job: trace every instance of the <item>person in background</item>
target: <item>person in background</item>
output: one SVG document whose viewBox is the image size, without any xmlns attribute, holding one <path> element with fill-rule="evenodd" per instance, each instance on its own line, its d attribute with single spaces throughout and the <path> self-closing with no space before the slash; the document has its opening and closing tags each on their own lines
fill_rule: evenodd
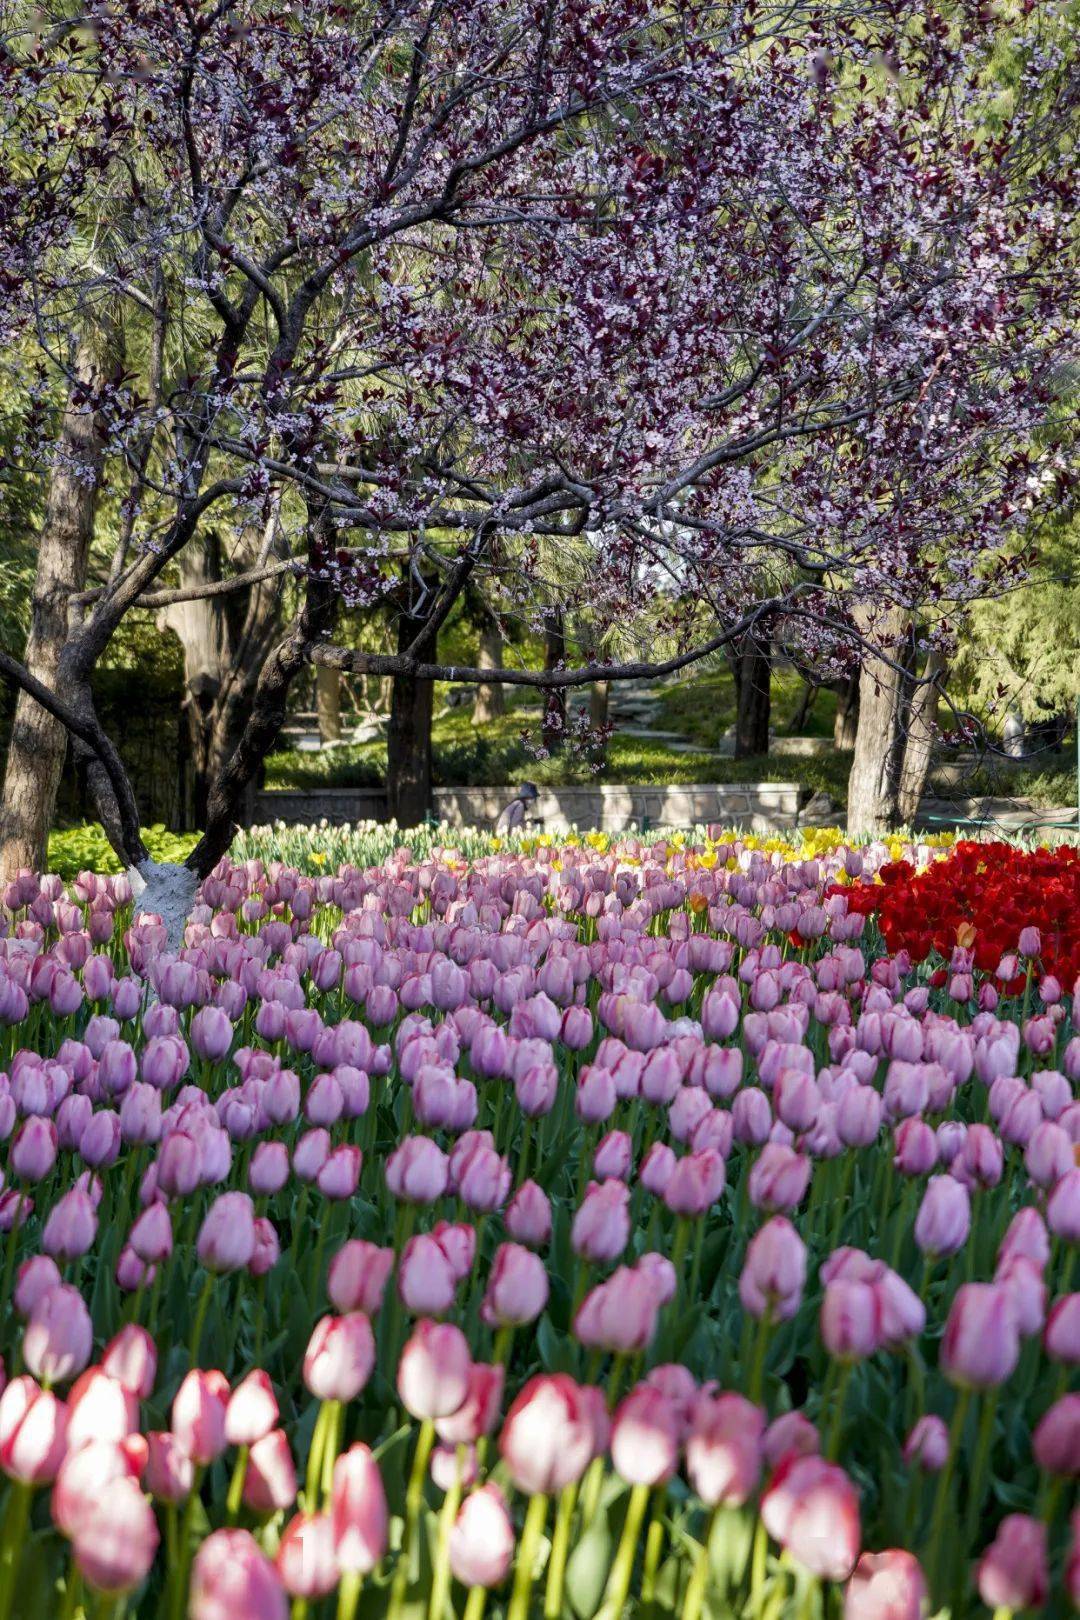
<svg viewBox="0 0 1080 1620">
<path fill-rule="evenodd" d="M 536 802 L 539 796 L 537 787 L 532 782 L 524 782 L 518 789 L 516 795 L 500 813 L 495 824 L 495 832 L 497 836 L 504 837 L 524 825 L 528 811 Z"/>
</svg>

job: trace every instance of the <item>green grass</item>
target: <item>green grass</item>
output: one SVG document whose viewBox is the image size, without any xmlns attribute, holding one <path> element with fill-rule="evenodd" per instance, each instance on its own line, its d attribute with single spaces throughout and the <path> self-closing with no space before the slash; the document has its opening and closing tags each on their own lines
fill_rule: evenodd
<svg viewBox="0 0 1080 1620">
<path fill-rule="evenodd" d="M 50 832 L 48 844 L 48 869 L 61 875 L 66 881 L 75 877 L 82 870 L 114 874 L 121 870 L 121 865 L 99 824 L 93 823 Z M 159 861 L 183 861 L 199 839 L 196 833 L 174 834 L 159 824 L 143 829 L 143 839 L 152 858 Z"/>
<path fill-rule="evenodd" d="M 694 753 L 674 752 L 663 740 L 613 733 L 601 768 L 569 752 L 538 760 L 532 750 L 539 742 L 541 715 L 539 707 L 519 706 L 478 730 L 472 723 L 469 710 L 454 709 L 437 716 L 433 726 L 434 781 L 437 786 L 503 786 L 525 778 L 551 786 L 608 781 L 633 785 L 773 781 L 796 782 L 843 797 L 850 762 L 847 756 L 812 758 L 781 756 L 735 760 L 718 756 L 706 742 Z M 266 759 L 266 788 L 305 790 L 331 787 L 352 788 L 381 786 L 385 779 L 387 745 L 382 741 L 346 745 L 319 752 L 279 751 Z M 700 740 L 686 727 L 665 716 L 657 722 L 662 729 L 679 730 L 692 741 Z M 708 714 L 712 699 L 697 697 L 698 710 Z"/>
<path fill-rule="evenodd" d="M 713 749 L 734 724 L 736 711 L 734 680 L 724 669 L 697 673 L 691 678 L 661 686 L 656 721 L 661 728 L 676 731 L 707 749 Z M 772 724 L 778 736 L 787 734 L 804 692 L 804 683 L 793 670 L 782 669 L 774 671 L 771 684 Z M 836 693 L 823 689 L 817 693 L 800 735 L 832 738 L 837 700 Z"/>
</svg>

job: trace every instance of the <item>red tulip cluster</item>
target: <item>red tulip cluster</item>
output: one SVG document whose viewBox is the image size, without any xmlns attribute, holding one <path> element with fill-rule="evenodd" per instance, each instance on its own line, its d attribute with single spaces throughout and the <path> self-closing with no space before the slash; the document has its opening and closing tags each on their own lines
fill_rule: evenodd
<svg viewBox="0 0 1080 1620">
<path fill-rule="evenodd" d="M 0 1618 L 48 1612 L 212 1620 L 815 1614 L 837 1588 L 850 1620 L 918 1620 L 928 1604 L 975 1612 L 1080 1605 L 1080 1294 L 1071 1290 L 1080 1233 L 1080 991 L 1061 973 L 1063 928 L 1056 884 L 1077 869 L 1068 857 L 1033 857 L 1054 898 L 1005 948 L 1030 966 L 990 1004 L 963 984 L 988 969 L 975 941 L 940 935 L 943 976 L 892 935 L 910 895 L 947 894 L 974 849 L 1007 866 L 998 846 L 963 846 L 957 858 L 889 863 L 887 850 L 840 848 L 822 860 L 787 862 L 738 845 L 629 845 L 415 861 L 406 848 L 379 867 L 311 880 L 273 863 L 222 867 L 204 884 L 179 956 L 152 918 L 131 922 L 126 881 L 83 877 L 70 889 L 27 873 L 4 894 L 0 937 Z M 862 939 L 873 908 L 889 951 Z"/>
</svg>

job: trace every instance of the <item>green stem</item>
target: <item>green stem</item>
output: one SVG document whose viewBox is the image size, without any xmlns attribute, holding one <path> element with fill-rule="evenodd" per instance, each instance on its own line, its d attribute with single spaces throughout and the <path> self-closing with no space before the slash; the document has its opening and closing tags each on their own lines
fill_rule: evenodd
<svg viewBox="0 0 1080 1620">
<path fill-rule="evenodd" d="M 940 1471 L 931 1520 L 931 1540 L 928 1554 L 924 1564 L 932 1596 L 936 1588 L 942 1536 L 944 1531 L 951 1479 L 970 1400 L 970 1390 L 962 1389 L 959 1393 L 950 1431 L 947 1456 L 944 1465 Z"/>
<path fill-rule="evenodd" d="M 0 1620 L 9 1620 L 15 1593 L 16 1579 L 26 1535 L 32 1499 L 32 1487 L 15 1479 L 12 1486 L 4 1521 L 2 1540 L 0 1544 Z"/>
<path fill-rule="evenodd" d="M 985 1492 L 985 1479 L 992 1443 L 997 1401 L 996 1391 L 990 1390 L 983 1395 L 975 1454 L 972 1468 L 966 1527 L 967 1545 L 971 1544 L 976 1530 Z"/>
<path fill-rule="evenodd" d="M 249 1448 L 242 1444 L 238 1449 L 236 1461 L 228 1492 L 226 1504 L 226 1518 L 229 1525 L 234 1524 L 240 1510 L 249 1457 Z"/>
<path fill-rule="evenodd" d="M 842 1365 L 833 1406 L 833 1413 L 826 1451 L 826 1460 L 835 1461 L 838 1455 L 842 1429 L 845 1402 L 848 1385 L 853 1369 L 853 1362 L 847 1361 Z"/>
<path fill-rule="evenodd" d="M 422 1501 L 427 1465 L 435 1436 L 434 1422 L 426 1418 L 421 1426 L 406 1493 L 404 1525 L 400 1552 L 394 1574 L 387 1620 L 400 1620 L 406 1594 L 410 1580 L 416 1530 Z"/>
<path fill-rule="evenodd" d="M 650 1495 L 650 1486 L 641 1484 L 633 1486 L 621 1536 L 605 1595 L 605 1608 L 615 1620 L 619 1620 L 625 1607 L 629 1591 L 641 1528 Z"/>
<path fill-rule="evenodd" d="M 354 1620 L 355 1615 L 362 1588 L 363 1577 L 355 1571 L 346 1571 L 340 1578 L 337 1611 L 337 1620 Z"/>
<path fill-rule="evenodd" d="M 450 1579 L 449 1548 L 450 1536 L 457 1519 L 462 1493 L 462 1476 L 466 1450 L 463 1445 L 458 1445 L 456 1455 L 456 1465 L 454 1481 L 445 1496 L 439 1516 L 437 1550 L 434 1564 L 428 1613 L 429 1620 L 443 1620 L 450 1593 Z"/>
<path fill-rule="evenodd" d="M 477 1585 L 469 1589 L 464 1615 L 464 1620 L 483 1620 L 484 1611 L 487 1597 L 487 1588 Z"/>
<path fill-rule="evenodd" d="M 195 1368 L 198 1364 L 198 1355 L 215 1278 L 213 1273 L 208 1273 L 199 1298 L 189 1347 L 190 1365 Z"/>
<path fill-rule="evenodd" d="M 579 1482 L 575 1481 L 563 1488 L 559 1496 L 545 1589 L 544 1612 L 545 1620 L 559 1620 L 563 1605 L 563 1591 L 573 1518 L 578 1496 Z"/>
<path fill-rule="evenodd" d="M 539 1545 L 547 1516 L 548 1498 L 544 1493 L 538 1493 L 530 1499 L 516 1561 L 512 1594 L 507 1611 L 506 1620 L 526 1620 L 533 1581 L 533 1574 Z"/>
<path fill-rule="evenodd" d="M 708 1583 L 709 1565 L 709 1549 L 719 1507 L 714 1505 L 707 1519 L 702 1542 L 695 1557 L 693 1572 L 687 1586 L 682 1612 L 682 1620 L 699 1620 Z"/>
</svg>

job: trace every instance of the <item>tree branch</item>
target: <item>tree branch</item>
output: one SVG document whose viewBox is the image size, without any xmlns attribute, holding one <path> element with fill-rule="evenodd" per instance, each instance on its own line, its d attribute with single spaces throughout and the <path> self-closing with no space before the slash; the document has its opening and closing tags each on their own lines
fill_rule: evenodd
<svg viewBox="0 0 1080 1620">
<path fill-rule="evenodd" d="M 0 673 L 10 684 L 23 690 L 90 750 L 104 770 L 116 799 L 119 814 L 122 845 L 116 852 L 131 866 L 147 858 L 147 851 L 141 838 L 138 812 L 132 788 L 117 751 L 95 718 L 84 718 L 28 671 L 22 663 L 0 649 Z"/>
</svg>

